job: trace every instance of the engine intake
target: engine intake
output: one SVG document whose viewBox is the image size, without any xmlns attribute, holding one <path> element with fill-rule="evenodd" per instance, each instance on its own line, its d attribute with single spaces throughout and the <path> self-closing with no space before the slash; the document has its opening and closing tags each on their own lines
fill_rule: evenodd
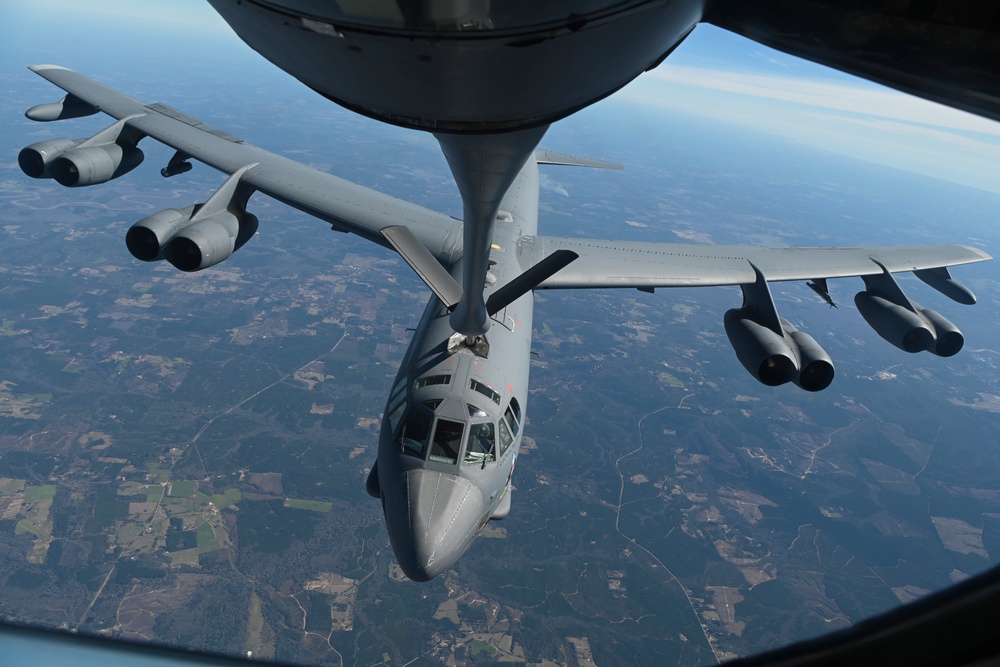
<svg viewBox="0 0 1000 667">
<path fill-rule="evenodd" d="M 135 223 L 127 232 L 125 241 L 128 250 L 135 258 L 144 261 L 155 261 L 163 259 L 163 249 L 173 236 L 190 223 L 195 207 L 190 206 L 182 210 L 168 209 L 155 213 Z"/>
<path fill-rule="evenodd" d="M 929 323 L 934 330 L 936 340 L 933 347 L 928 350 L 937 356 L 948 357 L 955 355 L 961 350 L 964 344 L 964 336 L 954 324 L 935 311 L 928 309 L 918 309 L 921 317 Z"/>
<path fill-rule="evenodd" d="M 803 389 L 813 392 L 825 389 L 833 380 L 835 373 L 833 363 L 829 356 L 812 337 L 799 331 L 786 321 L 781 319 L 782 335 L 755 321 L 753 311 L 746 308 L 727 310 L 724 320 L 727 335 L 740 361 L 751 375 L 766 386 L 778 386 L 791 381 Z"/>
<path fill-rule="evenodd" d="M 21 150 L 18 155 L 18 164 L 23 173 L 32 178 L 40 179 L 53 177 L 48 168 L 52 161 L 79 145 L 84 140 L 54 139 L 32 144 Z"/>
<path fill-rule="evenodd" d="M 134 224 L 126 234 L 126 245 L 130 253 L 137 259 L 144 261 L 156 261 L 165 259 L 180 271 L 193 272 L 212 266 L 228 258 L 256 233 L 259 223 L 255 215 L 245 212 L 220 211 L 209 216 L 194 220 L 198 207 L 191 206 L 181 210 L 167 209 L 147 217 Z"/>
</svg>

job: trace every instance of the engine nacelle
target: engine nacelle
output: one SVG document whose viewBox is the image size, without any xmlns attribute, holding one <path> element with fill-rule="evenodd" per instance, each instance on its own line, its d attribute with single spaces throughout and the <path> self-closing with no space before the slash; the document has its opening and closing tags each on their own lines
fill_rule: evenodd
<svg viewBox="0 0 1000 667">
<path fill-rule="evenodd" d="M 193 272 L 210 267 L 226 259 L 246 242 L 258 229 L 258 219 L 254 215 L 247 213 L 237 215 L 227 210 L 219 212 L 183 227 L 163 248 L 163 257 L 177 269 L 187 272 Z"/>
<path fill-rule="evenodd" d="M 793 382 L 802 389 L 812 392 L 821 391 L 830 385 L 835 375 L 835 369 L 831 358 L 821 346 L 809 335 L 795 329 L 789 326 L 785 326 L 785 333 L 791 340 L 797 350 L 799 361 L 799 371 Z"/>
<path fill-rule="evenodd" d="M 136 146 L 128 144 L 108 143 L 110 144 L 92 145 L 71 149 L 52 160 L 48 167 L 48 174 L 63 186 L 78 187 L 103 183 L 127 173 L 142 163 L 144 156 L 143 151 Z"/>
<path fill-rule="evenodd" d="M 789 382 L 796 376 L 798 369 L 796 356 L 784 338 L 766 327 L 759 324 L 749 317 L 746 309 L 731 309 L 725 313 L 724 322 L 727 335 L 740 361 L 751 375 L 766 386 L 777 386 Z"/>
<path fill-rule="evenodd" d="M 755 321 L 750 310 L 744 308 L 727 311 L 724 321 L 727 335 L 741 363 L 760 382 L 769 386 L 777 386 L 791 381 L 805 390 L 813 392 L 822 390 L 829 386 L 835 375 L 834 365 L 829 355 L 811 336 L 799 331 L 785 320 L 779 318 L 782 331 L 781 335 Z"/>
<path fill-rule="evenodd" d="M 855 295 L 855 302 L 859 311 L 871 327 L 884 339 L 898 348 L 907 352 L 914 353 L 930 349 L 935 345 L 936 337 L 933 325 L 913 311 L 867 291 L 862 291 Z"/>
<path fill-rule="evenodd" d="M 137 259 L 144 261 L 155 261 L 163 259 L 163 248 L 181 229 L 190 224 L 195 207 L 190 206 L 182 210 L 168 209 L 153 214 L 135 223 L 126 234 L 126 245 L 130 253 Z"/>
<path fill-rule="evenodd" d="M 960 330 L 951 322 L 935 311 L 928 309 L 917 308 L 920 314 L 933 328 L 936 340 L 933 346 L 928 350 L 937 356 L 948 357 L 955 355 L 961 350 L 964 344 L 964 337 Z"/>
<path fill-rule="evenodd" d="M 23 173 L 30 177 L 38 179 L 53 177 L 48 168 L 52 161 L 79 145 L 84 140 L 54 139 L 32 144 L 21 150 L 18 156 L 18 164 Z"/>
</svg>

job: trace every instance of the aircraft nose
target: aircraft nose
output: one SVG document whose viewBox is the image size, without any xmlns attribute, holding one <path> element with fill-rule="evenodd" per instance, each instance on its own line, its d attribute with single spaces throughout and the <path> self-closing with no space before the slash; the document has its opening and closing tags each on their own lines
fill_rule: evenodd
<svg viewBox="0 0 1000 667">
<path fill-rule="evenodd" d="M 480 490 L 469 481 L 456 475 L 423 469 L 417 469 L 406 472 L 398 493 L 387 494 L 385 509 L 391 544 L 400 567 L 411 580 L 423 582 L 431 580 L 452 566 L 469 546 L 479 530 L 484 514 L 484 503 Z"/>
</svg>

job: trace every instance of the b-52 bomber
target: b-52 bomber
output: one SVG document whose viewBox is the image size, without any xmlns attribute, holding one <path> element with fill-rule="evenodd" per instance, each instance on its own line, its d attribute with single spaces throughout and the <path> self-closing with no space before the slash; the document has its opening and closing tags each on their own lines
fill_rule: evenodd
<svg viewBox="0 0 1000 667">
<path fill-rule="evenodd" d="M 489 236 L 483 281 L 470 283 L 462 221 L 357 185 L 254 146 L 161 103 L 148 104 L 61 66 L 39 65 L 30 69 L 68 93 L 61 101 L 31 107 L 25 115 L 39 122 L 106 113 L 116 122 L 85 140 L 45 140 L 22 149 L 17 160 L 25 174 L 73 187 L 101 184 L 131 171 L 144 160 L 138 142 L 150 136 L 177 151 L 161 172 L 168 177 L 190 170 L 193 158 L 229 175 L 206 202 L 161 211 L 136 222 L 125 235 L 128 252 L 142 261 L 165 260 L 182 271 L 198 271 L 225 260 L 258 233 L 258 219 L 248 211 L 251 196 L 258 191 L 318 218 L 340 231 L 350 232 L 396 252 L 433 291 L 395 378 L 383 413 L 377 458 L 366 481 L 367 492 L 381 500 L 391 543 L 401 569 L 414 581 L 428 581 L 453 566 L 491 519 L 505 518 L 511 507 L 511 480 L 525 429 L 534 289 L 629 288 L 651 291 L 659 287 L 740 285 L 744 303 L 726 312 L 723 325 L 740 362 L 760 382 L 772 386 L 791 382 L 808 391 L 821 391 L 834 379 L 833 361 L 810 335 L 797 330 L 777 313 L 769 282 L 809 280 L 826 292 L 826 279 L 860 276 L 866 284 L 854 300 L 864 319 L 886 340 L 905 351 L 950 356 L 960 351 L 964 339 L 958 328 L 939 314 L 916 304 L 903 291 L 892 274 L 907 271 L 959 303 L 975 303 L 972 293 L 953 279 L 947 267 L 991 259 L 985 252 L 961 245 L 833 248 L 776 248 L 617 241 L 543 236 L 538 233 L 539 166 L 555 164 L 606 168 L 617 166 L 532 148 L 479 231 Z"/>
</svg>

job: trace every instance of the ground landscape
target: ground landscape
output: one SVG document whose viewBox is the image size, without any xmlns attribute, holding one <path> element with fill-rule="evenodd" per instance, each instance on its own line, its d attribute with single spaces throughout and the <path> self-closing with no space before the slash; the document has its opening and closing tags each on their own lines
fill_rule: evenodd
<svg viewBox="0 0 1000 667">
<path fill-rule="evenodd" d="M 385 398 L 428 291 L 396 257 L 258 196 L 250 202 L 262 232 L 230 261 L 195 276 L 133 261 L 123 247 L 125 229 L 144 214 L 201 200 L 222 178 L 207 168 L 164 182 L 151 165 L 103 187 L 72 191 L 23 178 L 9 157 L 0 167 L 0 610 L 6 620 L 312 664 L 706 664 L 826 632 L 919 597 L 1000 562 L 1000 353 L 994 346 L 1000 286 L 994 264 L 955 271 L 981 298 L 974 308 L 957 307 L 909 277 L 903 283 L 922 303 L 952 316 L 967 333 L 967 350 L 951 360 L 904 355 L 869 331 L 852 305 L 861 281 L 831 283 L 839 309 L 829 308 L 801 283 L 772 286 L 782 314 L 821 341 L 839 365 L 834 386 L 818 395 L 757 385 L 739 366 L 722 330 L 722 313 L 740 303 L 737 289 L 539 293 L 526 435 L 509 519 L 492 524 L 452 572 L 426 585 L 407 582 L 394 563 L 378 505 L 363 491 Z M 607 128 L 597 157 L 627 164 L 625 175 L 568 169 L 545 172 L 542 219 L 544 233 L 723 243 L 816 244 L 959 242 L 1000 249 L 996 229 L 952 224 L 998 208 L 994 195 L 713 127 L 660 137 L 649 147 L 600 114 L 584 116 L 550 132 L 547 147 L 588 154 L 596 127 Z M 288 101 L 257 93 L 254 116 L 233 118 L 227 129 L 353 180 L 455 214 L 457 195 L 432 141 L 322 108 L 291 121 L 276 111 Z M 36 101 L 38 88 L 18 73 L 1 111 L 10 119 Z M 211 100 L 176 82 L 166 101 L 202 116 Z M 35 138 L 5 136 L 4 155 Z M 324 127 L 307 142 L 302 126 Z"/>
</svg>

